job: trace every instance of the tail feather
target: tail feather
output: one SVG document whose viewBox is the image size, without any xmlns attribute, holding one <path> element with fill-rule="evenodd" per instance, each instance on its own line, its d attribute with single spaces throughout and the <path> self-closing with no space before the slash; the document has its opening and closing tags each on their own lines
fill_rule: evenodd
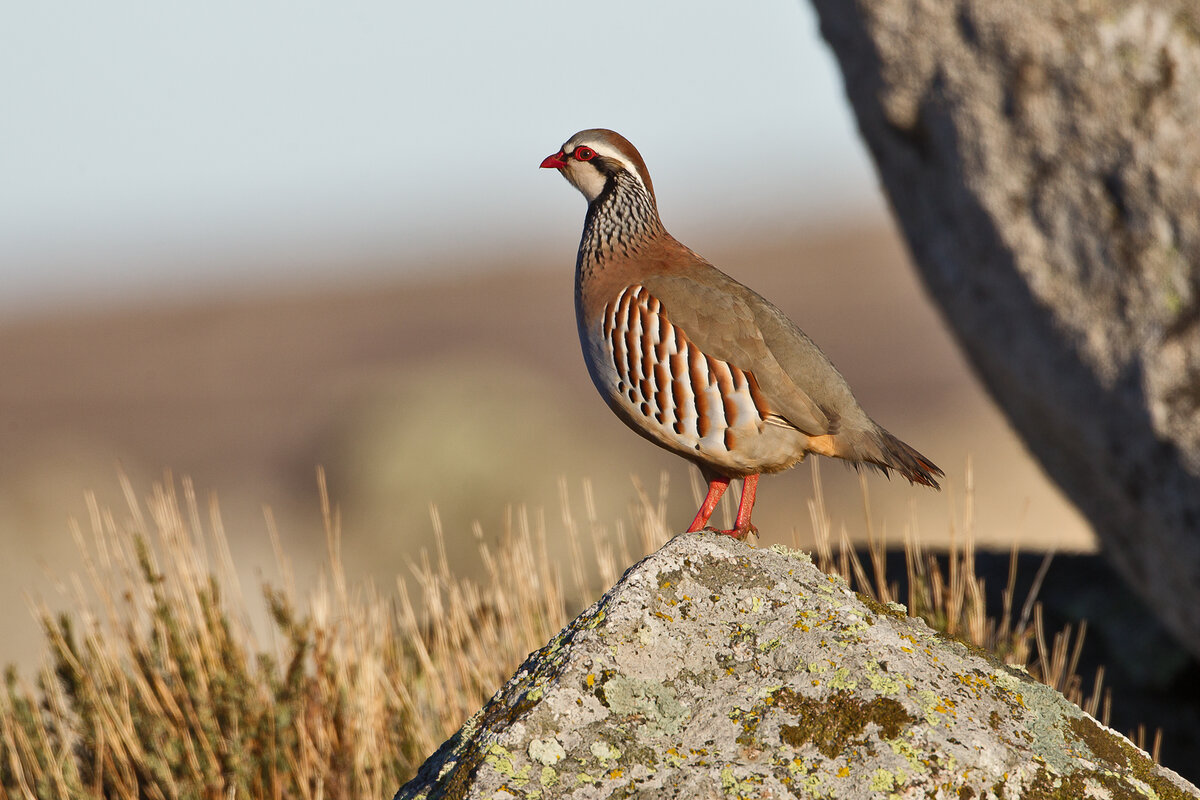
<svg viewBox="0 0 1200 800">
<path fill-rule="evenodd" d="M 876 446 L 868 449 L 875 451 L 863 454 L 863 460 L 888 475 L 889 470 L 894 470 L 912 483 L 928 486 L 936 490 L 941 490 L 937 478 L 944 476 L 944 472 L 930 460 L 915 449 L 883 429 L 878 427 L 871 438 L 871 444 Z"/>
<path fill-rule="evenodd" d="M 809 437 L 805 447 L 806 452 L 845 460 L 858 470 L 864 466 L 875 468 L 889 478 L 892 469 L 914 484 L 919 484 L 940 490 L 937 478 L 944 475 L 943 471 L 921 453 L 877 425 L 868 430 L 843 430 L 838 433 Z"/>
</svg>

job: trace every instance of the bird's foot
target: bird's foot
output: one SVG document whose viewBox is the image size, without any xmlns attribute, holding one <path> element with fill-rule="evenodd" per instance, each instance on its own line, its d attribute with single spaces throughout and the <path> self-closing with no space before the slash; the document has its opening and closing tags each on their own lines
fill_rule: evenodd
<svg viewBox="0 0 1200 800">
<path fill-rule="evenodd" d="M 758 529 L 752 524 L 747 524 L 745 527 L 728 530 L 724 530 L 709 526 L 702 530 L 728 535 L 740 541 L 745 541 L 752 533 L 757 540 L 758 534 Z"/>
</svg>

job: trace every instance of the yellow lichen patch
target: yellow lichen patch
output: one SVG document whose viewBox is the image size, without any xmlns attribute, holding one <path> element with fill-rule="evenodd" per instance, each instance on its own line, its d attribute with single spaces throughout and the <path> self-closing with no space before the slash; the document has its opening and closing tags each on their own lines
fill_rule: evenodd
<svg viewBox="0 0 1200 800">
<path fill-rule="evenodd" d="M 720 771 L 720 778 L 723 791 L 727 797 L 745 798 L 758 796 L 762 779 L 762 775 L 751 775 L 739 780 L 734 773 L 732 767 L 726 766 Z"/>
<path fill-rule="evenodd" d="M 512 755 L 506 748 L 494 743 L 489 749 L 484 760 L 499 773 L 509 779 L 516 786 L 520 787 L 528 783 L 531 766 L 525 763 L 519 771 L 515 769 Z"/>
<path fill-rule="evenodd" d="M 898 738 L 889 740 L 888 743 L 893 752 L 905 759 L 912 771 L 917 774 L 923 774 L 929 772 L 929 764 L 921 758 L 920 754 L 914 746 L 903 739 Z"/>
<path fill-rule="evenodd" d="M 882 792 L 891 792 L 895 790 L 897 781 L 895 776 L 887 770 L 881 768 L 875 770 L 872 776 L 869 786 L 871 791 Z"/>
<path fill-rule="evenodd" d="M 976 698 L 983 697 L 986 691 L 990 691 L 994 685 L 993 681 L 983 673 L 976 670 L 971 672 L 963 673 L 954 673 L 953 678 L 965 687 L 969 689 Z"/>
<path fill-rule="evenodd" d="M 956 708 L 957 704 L 952 698 L 940 698 L 938 702 L 932 707 L 933 711 L 940 714 L 946 714 L 957 717 L 957 713 Z"/>
<path fill-rule="evenodd" d="M 836 690 L 855 690 L 859 685 L 858 681 L 850 677 L 851 673 L 849 669 L 845 667 L 839 667 L 836 670 L 829 684 Z"/>
<path fill-rule="evenodd" d="M 902 689 L 901 680 L 903 679 L 905 688 L 910 686 L 910 681 L 907 677 L 902 675 L 899 677 L 887 671 L 885 666 L 879 662 L 873 660 L 866 662 L 866 676 L 871 689 L 877 693 L 886 696 L 898 694 Z"/>
</svg>

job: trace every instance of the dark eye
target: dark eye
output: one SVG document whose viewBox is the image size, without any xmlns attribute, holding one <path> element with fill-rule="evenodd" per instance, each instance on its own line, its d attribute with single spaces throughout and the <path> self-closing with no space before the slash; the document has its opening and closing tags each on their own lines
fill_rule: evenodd
<svg viewBox="0 0 1200 800">
<path fill-rule="evenodd" d="M 594 158 L 596 152 L 590 148 L 583 146 L 576 148 L 573 155 L 578 161 L 588 161 Z"/>
</svg>

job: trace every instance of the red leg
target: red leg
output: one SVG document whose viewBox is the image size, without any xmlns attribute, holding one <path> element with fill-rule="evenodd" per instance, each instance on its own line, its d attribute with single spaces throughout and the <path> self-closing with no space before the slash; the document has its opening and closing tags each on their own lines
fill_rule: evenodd
<svg viewBox="0 0 1200 800">
<path fill-rule="evenodd" d="M 729 478 L 723 477 L 715 477 L 710 480 L 707 494 L 696 516 L 687 532 L 695 532 L 703 529 L 707 524 L 729 484 Z"/>
<path fill-rule="evenodd" d="M 756 494 L 758 475 L 751 475 L 744 478 L 735 526 L 733 530 L 721 530 L 711 527 L 707 527 L 707 523 L 719 502 L 720 498 L 728 487 L 729 479 L 724 477 L 717 477 L 710 480 L 708 492 L 702 505 L 687 532 L 706 530 L 726 534 L 743 541 L 751 532 L 757 534 L 757 530 L 750 522 Z"/>
<path fill-rule="evenodd" d="M 751 532 L 757 533 L 757 529 L 750 522 L 752 512 L 755 501 L 758 475 L 749 475 L 744 478 L 741 496 L 735 526 L 735 530 L 730 533 L 739 539 L 744 539 Z"/>
</svg>

